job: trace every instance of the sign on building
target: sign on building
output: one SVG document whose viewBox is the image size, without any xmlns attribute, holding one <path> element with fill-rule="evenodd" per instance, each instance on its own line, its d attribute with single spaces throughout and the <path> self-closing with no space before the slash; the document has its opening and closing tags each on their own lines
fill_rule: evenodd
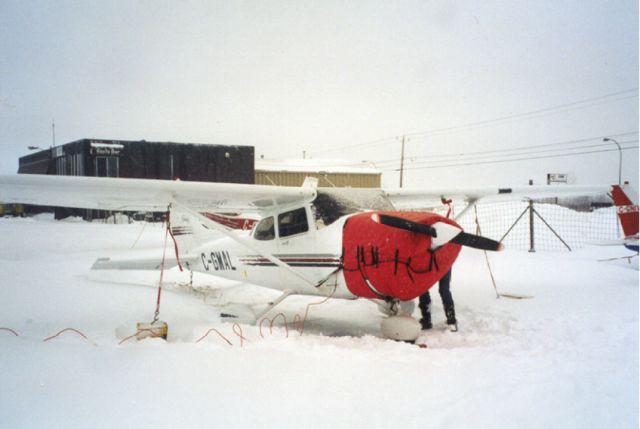
<svg viewBox="0 0 640 429">
<path fill-rule="evenodd" d="M 124 147 L 122 144 L 105 143 L 97 142 L 90 142 L 90 154 L 97 156 L 120 156 L 121 152 Z"/>
<path fill-rule="evenodd" d="M 568 183 L 568 174 L 558 173 L 548 173 L 547 176 L 547 184 L 558 183 Z"/>
</svg>

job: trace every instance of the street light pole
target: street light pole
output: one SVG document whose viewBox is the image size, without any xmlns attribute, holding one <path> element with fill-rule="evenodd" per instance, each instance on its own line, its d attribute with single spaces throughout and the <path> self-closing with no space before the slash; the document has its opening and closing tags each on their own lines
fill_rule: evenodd
<svg viewBox="0 0 640 429">
<path fill-rule="evenodd" d="M 605 142 L 609 142 L 610 141 L 616 144 L 617 147 L 619 152 L 619 176 L 618 185 L 622 185 L 621 177 L 622 159 L 621 145 L 614 139 L 612 138 L 603 138 L 604 143 Z"/>
</svg>

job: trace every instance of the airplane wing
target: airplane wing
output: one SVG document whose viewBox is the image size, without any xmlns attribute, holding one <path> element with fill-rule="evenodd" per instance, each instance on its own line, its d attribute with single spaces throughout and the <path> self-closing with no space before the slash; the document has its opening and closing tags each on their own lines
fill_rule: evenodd
<svg viewBox="0 0 640 429">
<path fill-rule="evenodd" d="M 318 192 L 355 200 L 360 209 L 391 209 L 395 207 L 425 208 L 440 205 L 441 199 L 450 199 L 456 202 L 477 203 L 607 194 L 611 190 L 609 185 L 579 186 L 528 186 L 504 188 L 394 189 L 374 189 L 291 187 L 202 182 L 195 182 L 125 178 L 106 178 L 78 176 L 32 175 L 20 174 L 16 175 L 0 175 L 0 202 L 121 211 L 165 211 L 170 203 L 177 202 L 196 211 L 225 212 L 262 211 L 279 206 L 307 203 L 315 199 Z"/>
<path fill-rule="evenodd" d="M 628 237 L 616 239 L 609 240 L 605 240 L 593 241 L 589 243 L 598 246 L 613 246 L 632 245 L 638 243 L 638 236 L 634 237 Z"/>
<path fill-rule="evenodd" d="M 166 211 L 170 203 L 177 202 L 198 211 L 225 212 L 262 211 L 278 206 L 306 203 L 314 199 L 317 191 L 312 188 L 302 188 L 203 182 L 195 182 L 125 178 L 108 178 L 76 176 L 35 175 L 19 174 L 17 175 L 0 175 L 0 202 L 65 207 L 121 211 Z"/>
<path fill-rule="evenodd" d="M 445 200 L 452 200 L 453 202 L 478 203 L 508 201 L 526 201 L 550 198 L 604 195 L 611 191 L 611 186 L 606 185 L 579 186 L 575 185 L 567 185 L 563 186 L 528 186 L 501 188 L 497 187 L 491 188 L 461 188 L 420 190 L 412 189 L 389 189 L 384 191 L 385 196 L 395 205 L 408 207 L 413 206 L 427 205 L 431 202 L 439 202 Z"/>
</svg>

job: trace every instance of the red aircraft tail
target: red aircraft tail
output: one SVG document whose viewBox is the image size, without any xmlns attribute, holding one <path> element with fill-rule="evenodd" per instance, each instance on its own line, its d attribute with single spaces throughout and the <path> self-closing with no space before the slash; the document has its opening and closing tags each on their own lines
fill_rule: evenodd
<svg viewBox="0 0 640 429">
<path fill-rule="evenodd" d="M 639 215 L 637 195 L 626 183 L 622 188 L 618 185 L 613 185 L 612 196 L 616 209 L 625 237 L 630 237 L 637 236 L 639 229 Z"/>
</svg>

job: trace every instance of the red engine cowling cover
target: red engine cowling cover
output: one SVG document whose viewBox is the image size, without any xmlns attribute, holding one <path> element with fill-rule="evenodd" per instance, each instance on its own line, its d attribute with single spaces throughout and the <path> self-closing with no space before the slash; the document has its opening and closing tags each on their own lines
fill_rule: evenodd
<svg viewBox="0 0 640 429">
<path fill-rule="evenodd" d="M 372 220 L 372 212 L 357 214 L 349 218 L 343 228 L 343 253 L 344 275 L 348 289 L 356 296 L 371 298 L 391 297 L 406 300 L 414 299 L 425 292 L 448 272 L 459 253 L 461 246 L 450 242 L 431 252 L 431 237 L 424 234 L 416 233 L 377 223 Z M 429 225 L 440 221 L 459 227 L 454 221 L 433 213 L 415 212 L 380 213 L 402 218 L 419 223 Z"/>
</svg>

